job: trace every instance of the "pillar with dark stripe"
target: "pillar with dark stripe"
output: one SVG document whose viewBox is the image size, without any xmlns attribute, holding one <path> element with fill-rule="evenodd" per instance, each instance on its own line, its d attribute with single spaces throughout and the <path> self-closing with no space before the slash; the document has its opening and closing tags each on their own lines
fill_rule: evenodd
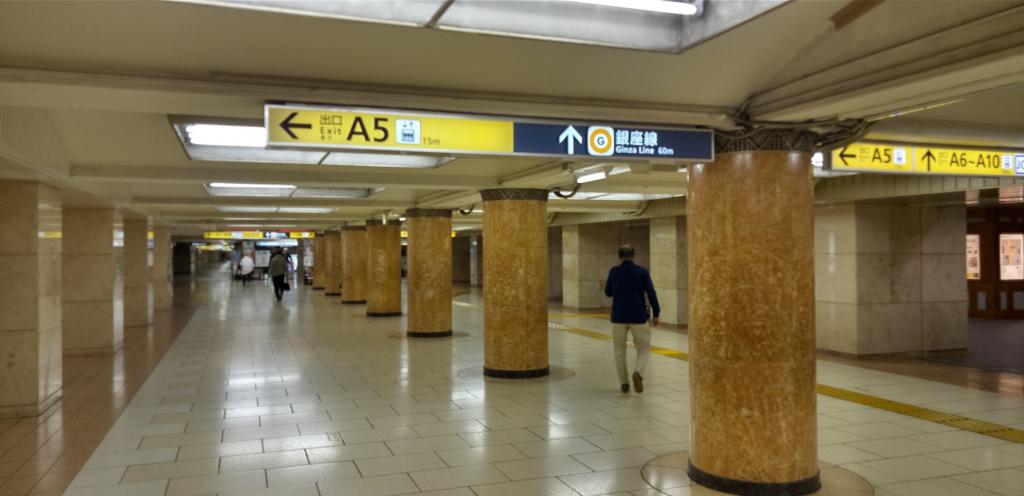
<svg viewBox="0 0 1024 496">
<path fill-rule="evenodd" d="M 398 220 L 386 221 L 379 219 L 371 219 L 366 222 L 366 230 L 368 257 L 368 281 L 366 293 L 367 307 L 367 316 L 374 317 L 401 316 L 401 249 L 400 224 Z"/>
<path fill-rule="evenodd" d="M 452 335 L 452 276 L 451 209 L 411 209 L 406 211 L 408 235 L 407 257 L 408 263 L 408 321 L 407 334 L 412 337 L 442 337 Z"/>
<path fill-rule="evenodd" d="M 491 189 L 481 191 L 484 206 L 483 235 L 488 247 L 484 252 L 484 283 L 485 355 L 484 374 L 491 377 L 524 378 L 543 376 L 549 374 L 547 307 L 548 303 L 547 272 L 547 219 L 546 204 L 548 192 L 542 189 Z"/>
<path fill-rule="evenodd" d="M 716 136 L 716 161 L 689 167 L 687 218 L 689 289 L 689 336 L 692 426 L 689 476 L 698 484 L 730 494 L 767 496 L 811 494 L 820 488 L 816 428 L 813 225 L 813 187 L 810 156 L 816 136 L 800 130 L 773 129 Z"/>
<path fill-rule="evenodd" d="M 366 226 L 344 226 L 341 232 L 342 286 L 341 290 L 342 302 L 348 304 L 366 304 L 368 276 L 368 247 Z"/>
</svg>

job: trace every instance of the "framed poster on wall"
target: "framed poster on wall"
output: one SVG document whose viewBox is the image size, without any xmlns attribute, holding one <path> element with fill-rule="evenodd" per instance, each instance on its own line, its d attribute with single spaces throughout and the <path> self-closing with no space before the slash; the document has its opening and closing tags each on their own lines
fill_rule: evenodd
<svg viewBox="0 0 1024 496">
<path fill-rule="evenodd" d="M 1024 280 L 1024 234 L 1015 233 L 1013 234 L 1000 234 L 1000 242 L 999 246 L 1000 260 L 1000 280 Z"/>
<path fill-rule="evenodd" d="M 980 237 L 976 234 L 968 234 L 966 237 L 966 276 L 968 280 L 978 280 L 981 278 L 980 263 Z"/>
</svg>

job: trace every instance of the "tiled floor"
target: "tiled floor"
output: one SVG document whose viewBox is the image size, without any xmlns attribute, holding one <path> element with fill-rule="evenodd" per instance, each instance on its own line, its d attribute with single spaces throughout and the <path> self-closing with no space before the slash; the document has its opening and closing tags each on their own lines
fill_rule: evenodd
<svg viewBox="0 0 1024 496">
<path fill-rule="evenodd" d="M 176 299 L 174 312 L 160 312 L 152 326 L 126 329 L 123 350 L 115 355 L 66 357 L 63 364 L 63 398 L 40 417 L 15 420 L 0 418 L 0 496 L 18 496 L 26 494 L 37 496 L 61 494 L 82 467 L 143 383 L 190 319 L 193 311 L 188 292 L 182 291 L 182 297 Z"/>
<path fill-rule="evenodd" d="M 196 285 L 208 298 L 70 486 L 67 495 L 355 495 L 362 496 L 419 493 L 454 496 L 635 494 L 658 495 L 643 483 L 639 468 L 648 460 L 689 447 L 688 362 L 653 355 L 645 395 L 619 393 L 609 343 L 553 329 L 549 337 L 553 365 L 575 371 L 557 378 L 526 381 L 483 380 L 478 371 L 483 359 L 479 297 L 472 293 L 457 297 L 454 328 L 466 334 L 452 339 L 411 340 L 403 338 L 404 318 L 367 319 L 362 306 L 352 306 L 301 287 L 286 296 L 284 304 L 273 303 L 271 290 L 258 284 L 245 288 L 220 278 Z M 821 459 L 855 471 L 876 484 L 879 495 L 1024 495 L 1024 446 L 827 397 L 819 397 Z M 818 382 L 1024 428 L 1024 396 L 988 392 L 829 361 L 820 361 Z M 567 325 L 608 333 L 608 324 L 594 317 L 551 317 Z M 656 330 L 653 344 L 686 351 L 686 335 Z M 690 494 L 683 480 L 670 494 Z"/>
</svg>

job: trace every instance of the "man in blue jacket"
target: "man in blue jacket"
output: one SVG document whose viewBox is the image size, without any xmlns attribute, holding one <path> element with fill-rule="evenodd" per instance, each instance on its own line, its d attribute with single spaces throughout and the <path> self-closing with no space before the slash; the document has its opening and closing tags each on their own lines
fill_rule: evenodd
<svg viewBox="0 0 1024 496">
<path fill-rule="evenodd" d="M 616 364 L 618 371 L 622 392 L 627 393 L 630 389 L 626 360 L 626 345 L 628 333 L 632 332 L 637 355 L 632 380 L 635 391 L 640 394 L 644 391 L 643 374 L 649 358 L 651 328 L 659 323 L 660 308 L 655 290 L 648 270 L 634 263 L 634 248 L 629 245 L 622 245 L 617 252 L 622 263 L 610 270 L 605 289 L 605 294 L 613 299 L 611 317 Z"/>
</svg>

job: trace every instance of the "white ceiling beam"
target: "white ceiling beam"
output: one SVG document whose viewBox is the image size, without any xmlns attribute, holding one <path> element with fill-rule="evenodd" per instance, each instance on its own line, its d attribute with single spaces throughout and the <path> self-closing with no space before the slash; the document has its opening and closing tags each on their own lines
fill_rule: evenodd
<svg viewBox="0 0 1024 496">
<path fill-rule="evenodd" d="M 646 101 L 614 100 L 477 91 L 381 85 L 344 81 L 275 77 L 248 74 L 214 73 L 207 77 L 174 78 L 159 74 L 138 73 L 123 75 L 0 67 L 0 104 L 91 110 L 199 115 L 262 119 L 262 103 L 268 100 L 306 102 L 344 102 L 349 105 L 389 108 L 417 108 L 448 112 L 624 122 L 642 122 L 672 125 L 729 125 L 724 108 L 715 106 L 668 104 Z"/>
<path fill-rule="evenodd" d="M 1024 6 L 1018 6 L 929 35 L 901 43 L 855 60 L 839 61 L 833 66 L 756 94 L 750 101 L 749 111 L 752 118 L 768 120 L 798 120 L 837 117 L 877 117 L 951 100 L 1024 80 L 1024 31 L 1019 30 L 1024 21 Z"/>
</svg>

